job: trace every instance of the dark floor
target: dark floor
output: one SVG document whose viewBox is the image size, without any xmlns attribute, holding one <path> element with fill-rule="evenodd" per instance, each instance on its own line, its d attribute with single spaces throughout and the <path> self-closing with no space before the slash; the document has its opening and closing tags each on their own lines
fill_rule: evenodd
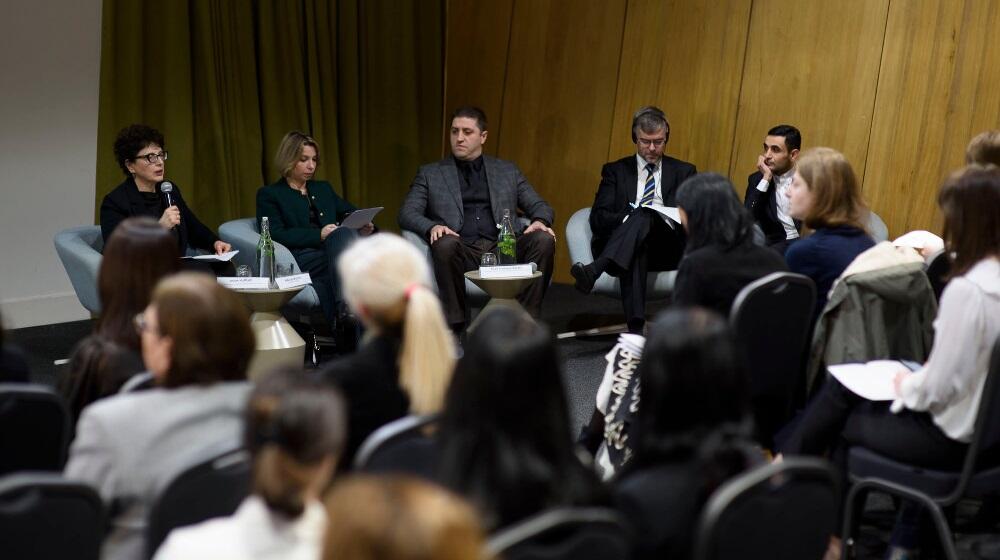
<svg viewBox="0 0 1000 560">
<path fill-rule="evenodd" d="M 564 377 L 574 431 L 588 421 L 594 408 L 594 398 L 605 367 L 604 354 L 615 344 L 616 335 L 562 339 L 557 343 L 564 358 Z M 81 321 L 13 330 L 8 333 L 9 340 L 23 349 L 27 356 L 34 381 L 54 386 L 67 367 L 56 362 L 69 357 L 75 344 L 91 331 L 92 320 Z M 622 323 L 620 301 L 597 296 L 583 296 L 569 285 L 553 284 L 546 296 L 541 319 L 556 333 Z M 881 495 L 869 498 L 866 510 L 866 522 L 858 541 L 858 558 L 880 559 L 894 519 L 892 502 Z M 1000 558 L 1000 537 L 994 527 L 994 534 L 975 536 L 958 535 L 959 558 Z M 964 507 L 959 513 L 959 521 L 966 519 L 973 510 Z M 650 305 L 650 315 L 663 308 L 664 303 Z"/>
</svg>

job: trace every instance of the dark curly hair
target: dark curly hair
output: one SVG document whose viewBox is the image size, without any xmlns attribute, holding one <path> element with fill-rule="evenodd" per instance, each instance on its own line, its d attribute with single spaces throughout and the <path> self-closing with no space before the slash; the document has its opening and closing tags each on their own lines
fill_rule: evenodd
<svg viewBox="0 0 1000 560">
<path fill-rule="evenodd" d="M 141 124 L 132 124 L 119 131 L 113 147 L 116 160 L 126 176 L 132 176 L 125 164 L 127 160 L 133 160 L 138 153 L 148 145 L 155 144 L 165 151 L 166 147 L 162 133 L 152 127 Z"/>
</svg>

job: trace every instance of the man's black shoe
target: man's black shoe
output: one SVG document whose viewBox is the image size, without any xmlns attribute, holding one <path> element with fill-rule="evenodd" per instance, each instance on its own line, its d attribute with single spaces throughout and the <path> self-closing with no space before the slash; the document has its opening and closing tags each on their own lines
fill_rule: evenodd
<svg viewBox="0 0 1000 560">
<path fill-rule="evenodd" d="M 589 294 L 592 290 L 596 281 L 596 276 L 591 266 L 577 262 L 572 265 L 571 269 L 571 273 L 575 280 L 574 285 L 576 289 L 585 294 Z"/>
</svg>

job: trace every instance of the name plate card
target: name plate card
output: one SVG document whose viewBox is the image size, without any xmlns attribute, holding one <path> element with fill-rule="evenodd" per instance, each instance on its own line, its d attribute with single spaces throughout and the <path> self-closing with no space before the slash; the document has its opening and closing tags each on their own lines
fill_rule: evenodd
<svg viewBox="0 0 1000 560">
<path fill-rule="evenodd" d="M 276 284 L 279 289 L 287 289 L 305 286 L 311 284 L 311 278 L 309 272 L 299 274 L 281 277 L 276 277 Z"/>
<path fill-rule="evenodd" d="M 479 270 L 481 278 L 491 279 L 510 278 L 523 278 L 532 276 L 535 270 L 534 262 L 529 264 L 504 265 L 480 267 Z"/>
<path fill-rule="evenodd" d="M 223 287 L 234 290 L 265 290 L 269 288 L 269 279 L 264 277 L 218 277 L 217 280 Z"/>
</svg>

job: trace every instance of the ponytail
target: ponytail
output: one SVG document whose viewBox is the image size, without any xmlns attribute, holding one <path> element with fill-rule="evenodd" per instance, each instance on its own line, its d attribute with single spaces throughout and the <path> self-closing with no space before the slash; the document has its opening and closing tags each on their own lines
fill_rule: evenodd
<svg viewBox="0 0 1000 560">
<path fill-rule="evenodd" d="M 452 336 L 445 323 L 438 298 L 425 286 L 415 283 L 406 288 L 406 300 L 402 323 L 403 338 L 399 353 L 399 383 L 410 397 L 412 414 L 427 414 L 438 412 L 443 408 L 444 396 L 450 381 L 455 359 L 452 344 Z"/>
</svg>

